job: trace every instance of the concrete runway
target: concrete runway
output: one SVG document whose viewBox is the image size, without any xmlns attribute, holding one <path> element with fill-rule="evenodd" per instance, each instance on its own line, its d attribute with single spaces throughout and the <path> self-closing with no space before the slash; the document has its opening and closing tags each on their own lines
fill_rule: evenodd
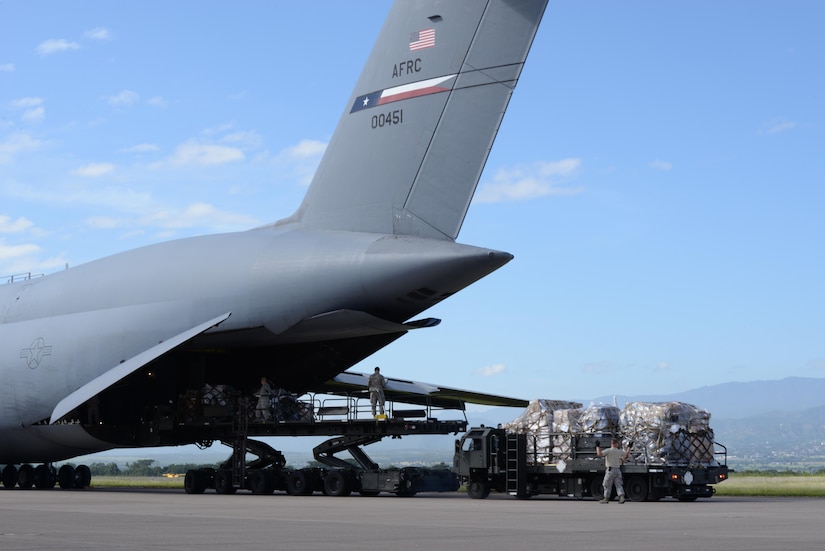
<svg viewBox="0 0 825 551">
<path fill-rule="evenodd" d="M 422 494 L 408 499 L 384 494 L 377 497 L 289 496 L 285 494 L 258 497 L 245 492 L 227 496 L 214 494 L 187 495 L 181 490 L 92 489 L 77 491 L 0 490 L 0 547 L 3 551 L 32 550 L 233 550 L 237 549 L 364 550 L 401 551 L 416 549 L 435 550 L 589 549 L 600 548 L 667 551 L 714 549 L 727 550 L 822 550 L 825 531 L 825 498 L 747 498 L 717 497 L 686 504 L 666 499 L 656 503 L 599 504 L 595 501 L 539 497 L 522 501 L 496 494 L 485 500 L 471 500 L 463 494 Z"/>
</svg>

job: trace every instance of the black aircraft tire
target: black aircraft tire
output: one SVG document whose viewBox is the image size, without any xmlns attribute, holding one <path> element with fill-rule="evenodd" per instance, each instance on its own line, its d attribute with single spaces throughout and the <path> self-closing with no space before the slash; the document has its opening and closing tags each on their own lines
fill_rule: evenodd
<svg viewBox="0 0 825 551">
<path fill-rule="evenodd" d="M 65 464 L 60 467 L 58 474 L 58 484 L 61 489 L 74 489 L 75 473 L 75 469 L 72 465 Z"/>
<path fill-rule="evenodd" d="M 2 472 L 2 485 L 6 488 L 13 488 L 16 486 L 18 478 L 18 472 L 17 468 L 13 465 L 6 465 Z"/>
<path fill-rule="evenodd" d="M 338 470 L 333 470 L 328 473 L 324 479 L 324 490 L 327 495 L 332 496 L 347 496 L 351 494 L 352 490 L 352 486 L 350 478 L 346 472 Z"/>
<path fill-rule="evenodd" d="M 54 488 L 56 481 L 56 475 L 52 468 L 46 465 L 40 465 L 35 468 L 34 477 L 34 486 L 39 489 L 49 489 Z"/>
<path fill-rule="evenodd" d="M 19 468 L 18 473 L 18 487 L 25 489 L 29 489 L 33 487 L 35 479 L 35 471 L 33 466 L 29 464 L 24 464 Z"/>
<path fill-rule="evenodd" d="M 630 476 L 625 485 L 625 489 L 628 499 L 635 502 L 642 502 L 648 500 L 649 490 L 649 485 L 647 479 L 642 476 Z"/>
<path fill-rule="evenodd" d="M 476 499 L 484 499 L 488 497 L 490 492 L 490 485 L 486 481 L 476 480 L 471 480 L 467 486 L 467 494 L 469 498 Z"/>
<path fill-rule="evenodd" d="M 82 464 L 75 467 L 75 476 L 74 478 L 75 488 L 80 489 L 86 488 L 90 486 L 92 477 L 90 468 L 86 465 Z"/>
</svg>

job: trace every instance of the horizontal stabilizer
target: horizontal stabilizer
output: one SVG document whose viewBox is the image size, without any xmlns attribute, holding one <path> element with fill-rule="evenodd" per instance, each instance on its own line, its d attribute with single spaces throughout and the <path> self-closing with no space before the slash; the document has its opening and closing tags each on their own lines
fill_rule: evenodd
<svg viewBox="0 0 825 551">
<path fill-rule="evenodd" d="M 387 377 L 388 384 L 385 390 L 385 397 L 391 401 L 450 408 L 464 410 L 464 403 L 470 403 L 493 406 L 514 407 L 526 407 L 530 403 L 526 400 L 446 387 L 438 385 L 408 380 Z M 368 389 L 368 374 L 351 372 L 347 371 L 338 375 L 314 390 L 333 394 L 346 395 L 352 395 L 361 392 L 366 396 Z"/>
<path fill-rule="evenodd" d="M 223 322 L 232 314 L 226 313 L 185 331 L 154 346 L 127 360 L 87 383 L 61 400 L 54 409 L 51 416 L 51 424 L 55 423 L 91 398 L 113 385 L 150 362 L 198 335 Z"/>
<path fill-rule="evenodd" d="M 293 326 L 282 334 L 283 342 L 312 342 L 322 340 L 329 340 L 348 339 L 375 335 L 405 333 L 410 330 L 428 327 L 434 327 L 441 321 L 432 317 L 405 323 L 398 323 L 380 318 L 362 311 L 342 309 L 318 315 L 305 319 Z"/>
</svg>

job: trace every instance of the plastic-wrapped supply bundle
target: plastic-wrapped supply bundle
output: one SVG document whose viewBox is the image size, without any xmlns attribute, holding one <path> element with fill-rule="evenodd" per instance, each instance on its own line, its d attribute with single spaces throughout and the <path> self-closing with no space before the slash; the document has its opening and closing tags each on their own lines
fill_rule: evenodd
<svg viewBox="0 0 825 551">
<path fill-rule="evenodd" d="M 652 464 L 714 464 L 713 430 L 709 427 L 710 413 L 688 403 L 676 402 L 648 403 L 644 402 L 628 402 L 621 414 L 621 427 L 625 437 L 624 446 L 633 441 L 633 455 L 637 462 Z"/>
<path fill-rule="evenodd" d="M 582 404 L 574 402 L 556 400 L 538 399 L 530 402 L 527 408 L 519 417 L 504 425 L 504 428 L 511 432 L 528 434 L 527 447 L 529 462 L 539 464 L 551 463 L 553 459 L 553 426 L 554 412 L 558 410 L 565 410 L 581 408 Z"/>
<path fill-rule="evenodd" d="M 555 460 L 568 460 L 572 456 L 573 440 L 573 434 L 580 432 L 579 418 L 582 410 L 579 408 L 567 408 L 553 411 L 553 445 L 552 454 Z"/>
<path fill-rule="evenodd" d="M 579 424 L 582 432 L 588 434 L 615 434 L 619 432 L 619 419 L 620 411 L 618 407 L 606 405 L 592 405 L 583 410 L 579 418 Z"/>
</svg>

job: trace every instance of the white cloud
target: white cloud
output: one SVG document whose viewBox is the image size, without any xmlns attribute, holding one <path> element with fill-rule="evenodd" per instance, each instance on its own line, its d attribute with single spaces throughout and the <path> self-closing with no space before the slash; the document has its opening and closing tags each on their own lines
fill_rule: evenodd
<svg viewBox="0 0 825 551">
<path fill-rule="evenodd" d="M 34 97 L 26 97 L 11 101 L 11 105 L 17 109 L 27 109 L 36 107 L 41 106 L 43 102 L 42 98 Z"/>
<path fill-rule="evenodd" d="M 107 98 L 109 105 L 117 107 L 120 106 L 130 106 L 140 100 L 140 95 L 134 91 L 128 90 L 123 90 L 117 94 Z"/>
<path fill-rule="evenodd" d="M 15 65 L 11 63 L 7 63 L 5 64 L 0 64 L 0 72 L 14 72 L 15 70 Z"/>
<path fill-rule="evenodd" d="M 73 174 L 86 177 L 98 177 L 113 171 L 116 167 L 110 163 L 91 163 L 78 168 L 72 171 Z"/>
<path fill-rule="evenodd" d="M 106 40 L 111 39 L 110 32 L 107 28 L 101 27 L 96 28 L 92 29 L 85 32 L 84 35 L 87 38 L 95 40 Z"/>
<path fill-rule="evenodd" d="M 211 166 L 244 160 L 246 155 L 238 148 L 221 145 L 207 144 L 201 144 L 191 140 L 178 146 L 170 158 L 167 159 L 166 163 L 174 166 Z M 153 167 L 157 168 L 158 164 Z"/>
<path fill-rule="evenodd" d="M 33 223 L 25 217 L 19 217 L 15 220 L 12 220 L 8 215 L 0 215 L 0 233 L 21 233 L 30 228 L 33 227 Z"/>
<path fill-rule="evenodd" d="M 483 183 L 475 197 L 475 201 L 481 203 L 494 203 L 527 200 L 549 195 L 571 195 L 583 192 L 581 188 L 560 187 L 562 183 L 576 175 L 581 164 L 581 159 L 570 158 L 553 162 L 540 162 L 508 168 L 499 169 L 493 176 L 491 182 Z"/>
<path fill-rule="evenodd" d="M 650 167 L 657 170 L 668 171 L 672 169 L 672 163 L 665 161 L 656 159 L 650 163 Z"/>
<path fill-rule="evenodd" d="M 263 142 L 262 136 L 256 132 L 252 131 L 238 131 L 227 135 L 220 139 L 220 143 L 233 144 L 245 149 L 255 149 L 260 148 Z"/>
<path fill-rule="evenodd" d="M 775 134 L 791 130 L 797 126 L 796 122 L 783 118 L 779 118 L 771 121 L 764 126 L 760 132 L 760 134 L 767 135 Z"/>
<path fill-rule="evenodd" d="M 489 366 L 485 366 L 476 370 L 475 373 L 478 375 L 485 377 L 489 377 L 501 374 L 507 371 L 506 365 L 502 364 L 494 364 Z"/>
<path fill-rule="evenodd" d="M 284 150 L 285 155 L 291 158 L 301 159 L 305 158 L 316 157 L 320 158 L 325 151 L 327 144 L 316 140 L 302 140 L 299 143 Z"/>
<path fill-rule="evenodd" d="M 41 106 L 36 108 L 30 109 L 24 112 L 21 118 L 23 121 L 30 122 L 38 122 L 42 121 L 45 117 L 45 108 Z"/>
<path fill-rule="evenodd" d="M 86 219 L 85 222 L 88 227 L 95 229 L 113 229 L 119 227 L 123 224 L 122 220 L 107 216 L 93 216 Z"/>
<path fill-rule="evenodd" d="M 33 138 L 29 135 L 24 133 L 16 133 L 7 137 L 4 141 L 0 142 L 0 164 L 7 164 L 11 162 L 16 155 L 25 152 L 34 151 L 40 148 L 44 143 Z"/>
<path fill-rule="evenodd" d="M 51 39 L 43 42 L 37 46 L 36 51 L 41 55 L 48 55 L 64 51 L 79 49 L 80 45 L 75 42 L 73 42 L 63 39 Z"/>
<path fill-rule="evenodd" d="M 155 96 L 148 99 L 146 103 L 151 106 L 164 108 L 167 107 L 168 103 L 166 99 L 160 96 Z"/>
<path fill-rule="evenodd" d="M 220 210 L 208 203 L 198 202 L 186 206 L 183 210 L 171 209 L 159 209 L 142 219 L 143 224 L 169 229 L 175 229 L 197 227 L 209 227 L 215 229 L 243 229 L 259 225 L 260 221 L 249 216 Z"/>
<path fill-rule="evenodd" d="M 22 110 L 24 111 L 21 117 L 22 120 L 28 122 L 41 122 L 45 117 L 45 110 L 42 98 L 34 97 L 25 97 L 11 101 L 11 106 L 15 109 Z"/>
<path fill-rule="evenodd" d="M 124 153 L 140 153 L 155 152 L 160 150 L 159 146 L 155 144 L 143 143 L 145 144 L 140 144 L 119 150 L 119 152 Z"/>
<path fill-rule="evenodd" d="M 6 262 L 12 259 L 35 254 L 41 250 L 37 245 L 31 244 L 11 245 L 7 245 L 0 239 L 0 261 Z"/>
</svg>

